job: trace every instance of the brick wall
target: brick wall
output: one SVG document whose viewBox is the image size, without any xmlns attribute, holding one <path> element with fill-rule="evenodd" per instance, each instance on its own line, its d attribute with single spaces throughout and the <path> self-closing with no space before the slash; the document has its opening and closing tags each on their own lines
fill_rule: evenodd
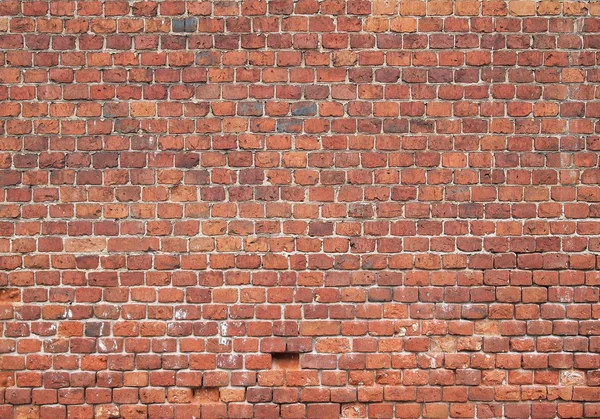
<svg viewBox="0 0 600 419">
<path fill-rule="evenodd" d="M 600 1 L 411 0 L 53 1 L 1 0 L 0 9 L 0 255 L 0 417 L 25 419 L 374 418 L 600 418 L 600 172 L 598 168 L 600 147 Z"/>
</svg>

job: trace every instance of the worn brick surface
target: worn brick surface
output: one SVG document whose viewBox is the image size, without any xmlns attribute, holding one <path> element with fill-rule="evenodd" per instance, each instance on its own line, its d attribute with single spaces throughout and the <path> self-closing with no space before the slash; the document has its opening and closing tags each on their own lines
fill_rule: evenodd
<svg viewBox="0 0 600 419">
<path fill-rule="evenodd" d="M 374 418 L 600 418 L 600 54 L 600 1 L 471 0 L 248 0 L 230 1 L 0 0 L 0 365 L 0 417 L 25 419 Z"/>
</svg>

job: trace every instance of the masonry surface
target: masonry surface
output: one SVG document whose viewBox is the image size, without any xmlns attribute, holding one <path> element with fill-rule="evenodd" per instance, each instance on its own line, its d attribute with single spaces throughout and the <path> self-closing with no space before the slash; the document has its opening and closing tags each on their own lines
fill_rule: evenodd
<svg viewBox="0 0 600 419">
<path fill-rule="evenodd" d="M 422 418 L 600 418 L 600 1 L 397 0 L 53 1 L 0 0 L 0 411 L 1 419 Z"/>
</svg>

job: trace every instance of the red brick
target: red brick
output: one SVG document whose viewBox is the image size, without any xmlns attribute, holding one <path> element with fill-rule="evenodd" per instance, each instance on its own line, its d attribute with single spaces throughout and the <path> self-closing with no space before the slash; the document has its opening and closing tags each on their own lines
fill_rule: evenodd
<svg viewBox="0 0 600 419">
<path fill-rule="evenodd" d="M 599 7 L 594 2 L 437 0 L 291 0 L 220 2 L 179 0 L 131 2 L 6 0 L 0 4 L 0 117 L 0 182 L 6 192 L 0 196 L 0 318 L 6 320 L 0 345 L 3 387 L 1 416 L 46 418 L 337 417 L 596 417 L 600 362 L 598 266 L 600 197 L 598 164 L 600 111 L 593 86 L 600 80 L 592 51 L 600 45 Z"/>
</svg>

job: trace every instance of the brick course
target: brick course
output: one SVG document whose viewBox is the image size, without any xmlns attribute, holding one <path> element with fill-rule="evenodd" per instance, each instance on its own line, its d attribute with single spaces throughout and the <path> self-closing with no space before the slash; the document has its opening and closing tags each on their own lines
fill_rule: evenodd
<svg viewBox="0 0 600 419">
<path fill-rule="evenodd" d="M 0 0 L 0 239 L 0 417 L 25 419 L 376 418 L 600 418 L 600 86 L 600 1 L 469 0 L 242 0 L 236 1 Z"/>
</svg>

